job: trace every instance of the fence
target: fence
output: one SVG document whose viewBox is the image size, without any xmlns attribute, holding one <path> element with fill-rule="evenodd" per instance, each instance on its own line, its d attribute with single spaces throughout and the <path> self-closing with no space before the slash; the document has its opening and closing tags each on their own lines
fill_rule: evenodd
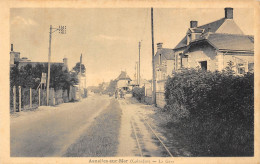
<svg viewBox="0 0 260 164">
<path fill-rule="evenodd" d="M 40 88 L 37 90 L 29 88 L 25 88 L 13 86 L 10 90 L 10 112 L 19 112 L 23 110 L 33 109 L 38 107 L 41 106 L 46 106 L 47 104 L 47 94 L 46 90 L 40 89 Z M 69 91 L 67 90 L 56 90 L 56 91 L 52 88 L 50 88 L 49 101 L 49 105 L 53 106 L 56 105 L 66 102 L 73 101 L 77 99 L 77 88 L 73 86 L 71 86 Z M 87 92 L 88 91 L 84 90 L 84 95 L 81 96 L 83 97 L 87 97 Z"/>
</svg>

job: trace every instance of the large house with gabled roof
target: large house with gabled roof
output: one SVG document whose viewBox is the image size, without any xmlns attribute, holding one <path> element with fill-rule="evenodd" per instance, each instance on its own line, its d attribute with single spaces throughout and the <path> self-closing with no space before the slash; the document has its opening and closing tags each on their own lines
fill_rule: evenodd
<svg viewBox="0 0 260 164">
<path fill-rule="evenodd" d="M 161 43 L 157 43 L 157 51 L 154 58 L 156 74 L 156 102 L 158 107 L 164 107 L 165 103 L 164 96 L 164 88 L 165 82 L 168 76 L 172 76 L 174 72 L 181 70 L 183 68 L 197 68 L 212 71 L 221 71 L 229 65 L 227 64 L 234 63 L 232 68 L 236 74 L 243 74 L 247 72 L 254 72 L 254 36 L 245 35 L 233 19 L 233 8 L 224 8 L 224 18 L 215 21 L 204 25 L 198 26 L 198 21 L 190 21 L 190 26 L 182 40 L 173 49 L 163 48 Z"/>
<path fill-rule="evenodd" d="M 174 69 L 177 70 L 183 68 L 200 68 L 206 70 L 213 71 L 217 70 L 220 71 L 226 68 L 230 62 L 233 63 L 233 69 L 236 74 L 243 74 L 246 72 L 253 72 L 254 66 L 254 37 L 249 35 L 245 35 L 242 31 L 237 25 L 233 19 L 233 8 L 225 8 L 225 17 L 219 20 L 200 26 L 198 26 L 198 21 L 190 21 L 190 27 L 184 37 L 177 45 L 174 49 L 175 59 L 175 64 Z"/>
</svg>

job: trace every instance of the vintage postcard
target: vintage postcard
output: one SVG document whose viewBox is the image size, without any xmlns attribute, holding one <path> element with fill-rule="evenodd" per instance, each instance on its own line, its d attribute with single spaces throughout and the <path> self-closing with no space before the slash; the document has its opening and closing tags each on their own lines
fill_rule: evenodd
<svg viewBox="0 0 260 164">
<path fill-rule="evenodd" d="M 259 49 L 259 31 L 260 7 L 259 1 L 173 1 L 21 1 L 1 1 L 1 50 L 2 54 L 1 67 L 1 140 L 0 145 L 1 163 L 64 163 L 125 164 L 140 163 L 144 164 L 171 163 L 242 163 L 259 164 Z"/>
</svg>

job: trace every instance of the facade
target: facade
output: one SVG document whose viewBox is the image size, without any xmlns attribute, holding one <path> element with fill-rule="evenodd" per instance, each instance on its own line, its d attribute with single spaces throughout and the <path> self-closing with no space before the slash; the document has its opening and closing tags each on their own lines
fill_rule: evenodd
<svg viewBox="0 0 260 164">
<path fill-rule="evenodd" d="M 167 77 L 172 75 L 172 72 L 174 68 L 174 61 L 175 61 L 174 57 L 174 53 L 173 49 L 163 48 L 162 47 L 163 43 L 157 43 L 157 52 L 156 52 L 154 60 L 156 72 L 156 77 L 157 81 L 163 80 L 167 79 Z"/>
<path fill-rule="evenodd" d="M 117 89 L 121 89 L 125 91 L 129 91 L 131 90 L 130 86 L 131 86 L 130 82 L 132 81 L 130 77 L 129 77 L 125 71 L 121 71 L 121 72 L 117 79 L 116 78 L 117 84 Z"/>
<path fill-rule="evenodd" d="M 164 48 L 162 47 L 163 43 L 157 43 L 157 52 L 156 52 L 154 60 L 156 73 L 156 80 L 157 84 L 156 89 L 158 91 L 164 91 L 164 84 L 168 77 L 171 76 L 174 69 L 175 60 L 174 57 L 174 53 L 173 49 Z"/>
<path fill-rule="evenodd" d="M 164 98 L 164 91 L 165 83 L 168 77 L 171 76 L 174 69 L 175 62 L 174 53 L 173 49 L 165 48 L 162 47 L 163 43 L 157 43 L 157 51 L 155 55 L 154 59 L 156 74 L 156 98 L 157 106 L 162 107 L 164 107 L 165 103 Z"/>
<path fill-rule="evenodd" d="M 221 71 L 227 67 L 230 62 L 234 65 L 233 69 L 236 74 L 243 74 L 247 72 L 253 72 L 254 66 L 254 36 L 245 35 L 237 25 L 233 19 L 233 8 L 225 8 L 225 17 L 219 20 L 201 26 L 197 26 L 198 22 L 196 21 L 190 21 L 190 27 L 187 32 L 185 36 L 174 49 L 175 59 L 175 64 L 174 69 L 177 70 L 183 68 L 200 68 L 205 70 L 214 71 Z"/>
</svg>

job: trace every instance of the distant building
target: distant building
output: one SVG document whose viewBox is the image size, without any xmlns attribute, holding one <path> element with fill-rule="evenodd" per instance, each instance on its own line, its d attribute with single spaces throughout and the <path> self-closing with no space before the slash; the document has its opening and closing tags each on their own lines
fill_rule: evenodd
<svg viewBox="0 0 260 164">
<path fill-rule="evenodd" d="M 121 71 L 121 72 L 117 79 L 116 78 L 117 84 L 117 89 L 121 89 L 125 91 L 129 91 L 131 90 L 130 86 L 130 82 L 132 81 L 130 77 L 129 77 L 125 71 Z"/>
<path fill-rule="evenodd" d="M 11 44 L 10 59 L 10 67 L 14 67 L 15 65 L 15 63 L 19 62 L 20 58 L 20 52 L 17 52 L 13 51 L 13 44 Z"/>
<path fill-rule="evenodd" d="M 197 26 L 199 22 L 195 21 L 190 21 L 190 27 L 187 32 L 185 36 L 174 49 L 175 59 L 175 70 L 183 68 L 200 68 L 205 70 L 214 71 L 220 71 L 226 68 L 231 61 L 234 65 L 233 69 L 236 74 L 243 74 L 246 72 L 253 72 L 254 64 L 254 36 L 245 35 L 237 25 L 233 19 L 233 8 L 225 8 L 225 17 L 221 19 L 201 26 Z"/>
<path fill-rule="evenodd" d="M 33 62 L 26 57 L 22 57 L 21 59 L 20 55 L 20 52 L 17 52 L 13 51 L 13 44 L 11 44 L 10 59 L 10 67 L 14 67 L 16 64 L 20 70 L 21 67 L 23 67 L 29 64 L 33 66 L 31 67 L 35 67 L 37 64 L 41 64 L 45 65 L 49 63 L 47 62 Z M 68 70 L 68 60 L 69 59 L 65 58 L 64 57 L 63 62 L 51 62 L 51 64 L 53 64 L 62 66 L 63 70 Z"/>
</svg>

